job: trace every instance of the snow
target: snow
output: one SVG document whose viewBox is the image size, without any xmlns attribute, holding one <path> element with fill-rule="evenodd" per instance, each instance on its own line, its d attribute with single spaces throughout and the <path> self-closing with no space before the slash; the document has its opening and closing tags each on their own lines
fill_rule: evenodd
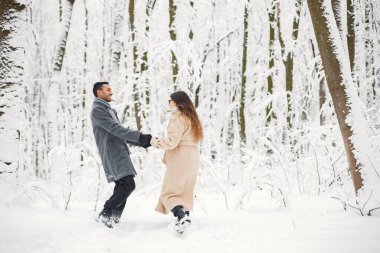
<svg viewBox="0 0 380 253">
<path fill-rule="evenodd" d="M 157 194 L 146 195 L 136 194 L 142 190 L 137 188 L 137 193 L 133 193 L 128 201 L 127 206 L 120 223 L 111 230 L 94 221 L 93 202 L 74 203 L 68 211 L 47 208 L 42 205 L 22 205 L 21 201 L 0 203 L 1 224 L 0 229 L 0 243 L 2 252 L 133 252 L 278 252 L 306 252 L 311 253 L 318 252 L 361 252 L 372 253 L 380 251 L 380 216 L 362 217 L 352 212 L 345 212 L 339 202 L 327 196 L 291 196 L 292 205 L 289 209 L 276 210 L 268 195 L 262 191 L 255 191 L 250 200 L 241 210 L 229 210 L 225 208 L 224 197 L 220 194 L 204 192 L 198 192 L 192 219 L 192 225 L 184 235 L 178 237 L 172 228 L 174 219 L 171 215 L 164 215 L 154 212 Z M 2 185 L 1 190 L 2 198 L 9 189 Z"/>
</svg>

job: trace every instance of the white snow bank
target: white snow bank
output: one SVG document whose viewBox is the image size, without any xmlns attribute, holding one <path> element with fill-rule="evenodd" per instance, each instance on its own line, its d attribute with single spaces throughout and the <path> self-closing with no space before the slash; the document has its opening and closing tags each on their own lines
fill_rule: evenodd
<svg viewBox="0 0 380 253">
<path fill-rule="evenodd" d="M 132 195 L 120 223 L 111 230 L 94 221 L 93 203 L 73 204 L 69 211 L 42 209 L 27 207 L 0 205 L 1 224 L 0 229 L 0 243 L 2 252 L 133 252 L 235 252 L 293 252 L 323 253 L 334 252 L 355 253 L 359 252 L 374 253 L 380 251 L 380 217 L 362 217 L 350 212 L 343 211 L 339 202 L 328 197 L 293 197 L 291 209 L 275 211 L 267 195 L 259 192 L 254 192 L 250 204 L 245 206 L 243 210 L 234 211 L 224 209 L 224 196 L 213 194 L 197 194 L 202 201 L 203 210 L 200 201 L 196 202 L 195 210 L 192 214 L 193 224 L 187 234 L 182 237 L 176 236 L 170 227 L 174 219 L 170 215 L 164 216 L 153 211 L 156 201 L 155 197 Z"/>
</svg>

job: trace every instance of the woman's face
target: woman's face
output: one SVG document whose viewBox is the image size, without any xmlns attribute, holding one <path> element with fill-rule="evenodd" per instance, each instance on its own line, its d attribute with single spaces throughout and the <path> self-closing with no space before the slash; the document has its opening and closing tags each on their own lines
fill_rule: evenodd
<svg viewBox="0 0 380 253">
<path fill-rule="evenodd" d="M 168 110 L 170 111 L 174 108 L 176 107 L 176 103 L 169 97 L 168 101 L 169 105 Z"/>
</svg>

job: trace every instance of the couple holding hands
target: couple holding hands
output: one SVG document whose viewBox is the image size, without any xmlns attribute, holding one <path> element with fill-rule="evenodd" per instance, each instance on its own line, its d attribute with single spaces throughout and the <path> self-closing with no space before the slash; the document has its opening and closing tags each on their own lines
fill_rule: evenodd
<svg viewBox="0 0 380 253">
<path fill-rule="evenodd" d="M 165 214 L 172 212 L 177 219 L 176 225 L 177 231 L 181 233 L 191 222 L 189 213 L 193 208 L 193 201 L 194 189 L 200 162 L 198 144 L 203 138 L 203 130 L 194 106 L 188 95 L 182 91 L 178 91 L 171 94 L 168 102 L 171 115 L 166 136 L 157 138 L 122 126 L 116 112 L 109 104 L 112 100 L 112 90 L 107 81 L 94 83 L 93 91 L 95 98 L 91 113 L 91 118 L 95 139 L 108 182 L 115 182 L 114 192 L 110 198 L 105 202 L 104 207 L 97 219 L 111 229 L 114 224 L 119 222 L 128 198 L 135 188 L 134 176 L 137 174 L 129 156 L 130 152 L 127 144 L 138 146 L 145 148 L 152 146 L 165 150 L 164 156 L 162 160 L 166 167 L 166 172 L 163 182 L 160 196 L 155 211 Z"/>
</svg>

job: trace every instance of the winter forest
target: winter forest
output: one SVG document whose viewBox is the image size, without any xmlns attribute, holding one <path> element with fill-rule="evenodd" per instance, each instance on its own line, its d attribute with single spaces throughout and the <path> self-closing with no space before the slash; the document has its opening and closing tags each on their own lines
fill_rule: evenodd
<svg viewBox="0 0 380 253">
<path fill-rule="evenodd" d="M 1 0 L 0 13 L 0 197 L 0 222 L 6 225 L 0 228 L 0 245 L 12 252 L 147 252 L 154 247 L 161 253 L 180 247 L 192 252 L 305 252 L 309 247 L 290 243 L 325 233 L 330 228 L 340 227 L 340 235 L 330 234 L 329 252 L 379 252 L 380 228 L 380 0 L 193 0 Z M 136 186 L 119 228 L 109 232 L 92 220 L 114 189 L 107 182 L 92 131 L 90 116 L 94 96 L 92 92 L 93 84 L 98 81 L 108 81 L 114 92 L 112 105 L 124 126 L 157 136 L 165 135 L 169 116 L 167 111 L 168 97 L 174 91 L 183 90 L 191 97 L 202 123 L 205 138 L 200 145 L 201 163 L 195 191 L 194 226 L 186 238 L 175 238 L 167 227 L 172 217 L 155 214 L 154 209 L 166 168 L 161 163 L 162 150 L 151 147 L 147 149 L 131 147 L 131 157 L 138 174 L 135 178 Z M 310 239 L 311 252 L 327 252 L 325 247 Z M 325 222 L 327 227 L 306 235 L 302 234 Z M 81 241 L 70 234 L 70 230 L 82 235 Z M 144 244 L 144 238 L 162 246 Z M 103 237 L 109 241 L 102 244 L 96 240 Z M 271 234 L 270 229 L 277 230 L 278 234 Z M 17 245 L 20 235 L 24 242 Z"/>
</svg>

